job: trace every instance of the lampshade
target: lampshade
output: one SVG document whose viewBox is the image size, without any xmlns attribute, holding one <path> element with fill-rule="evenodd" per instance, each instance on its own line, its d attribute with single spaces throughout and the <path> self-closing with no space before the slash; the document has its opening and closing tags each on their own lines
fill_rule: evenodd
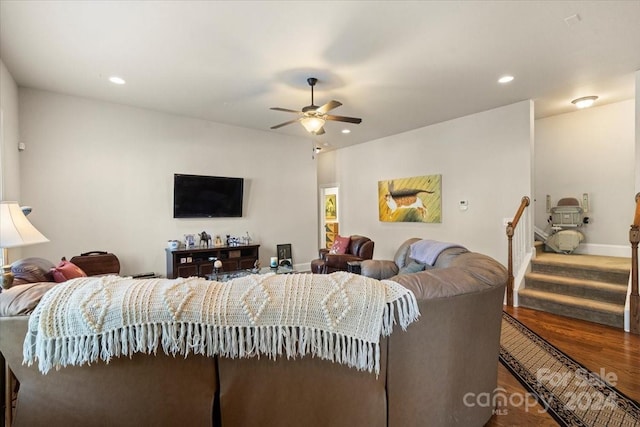
<svg viewBox="0 0 640 427">
<path fill-rule="evenodd" d="M 3 201 L 0 204 L 0 248 L 4 249 L 25 246 L 33 244 L 48 242 L 49 240 L 36 229 L 30 222 L 25 215 L 17 202 Z"/>
<path fill-rule="evenodd" d="M 315 133 L 318 131 L 324 126 L 325 122 L 324 118 L 312 116 L 307 116 L 309 117 L 304 117 L 301 121 L 302 124 L 308 132 L 316 134 Z"/>
</svg>

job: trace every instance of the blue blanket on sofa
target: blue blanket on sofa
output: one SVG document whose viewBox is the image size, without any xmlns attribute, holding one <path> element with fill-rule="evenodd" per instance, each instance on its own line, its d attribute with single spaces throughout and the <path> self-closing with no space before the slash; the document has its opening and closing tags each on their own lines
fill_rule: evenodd
<svg viewBox="0 0 640 427">
<path fill-rule="evenodd" d="M 410 245 L 410 258 L 426 265 L 433 266 L 441 252 L 447 249 L 456 247 L 465 248 L 458 244 L 446 242 L 442 242 L 433 240 L 422 239 Z"/>
</svg>

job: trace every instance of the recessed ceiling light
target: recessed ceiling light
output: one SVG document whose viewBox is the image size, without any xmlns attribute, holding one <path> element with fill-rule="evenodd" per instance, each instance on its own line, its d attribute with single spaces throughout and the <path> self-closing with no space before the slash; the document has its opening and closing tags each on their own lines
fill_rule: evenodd
<svg viewBox="0 0 640 427">
<path fill-rule="evenodd" d="M 500 78 L 499 78 L 498 82 L 504 84 L 504 83 L 508 83 L 514 80 L 514 77 L 510 75 L 505 75 Z"/>
<path fill-rule="evenodd" d="M 344 129 L 341 131 L 343 134 L 347 134 L 351 133 L 351 130 L 350 129 Z"/>
<path fill-rule="evenodd" d="M 598 99 L 598 96 L 585 96 L 587 97 L 582 97 L 571 101 L 576 107 L 580 109 L 585 108 L 592 106 L 594 102 Z"/>
<path fill-rule="evenodd" d="M 116 76 L 111 76 L 110 78 L 109 76 L 109 81 L 113 83 L 118 85 L 122 85 L 126 83 L 126 81 L 120 77 Z"/>
</svg>

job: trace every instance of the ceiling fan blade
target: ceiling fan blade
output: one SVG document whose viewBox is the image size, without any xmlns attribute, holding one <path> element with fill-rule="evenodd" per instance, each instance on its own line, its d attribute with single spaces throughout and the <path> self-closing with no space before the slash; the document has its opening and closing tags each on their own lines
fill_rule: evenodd
<svg viewBox="0 0 640 427">
<path fill-rule="evenodd" d="M 300 120 L 298 119 L 294 119 L 271 127 L 270 129 L 277 129 L 284 126 L 294 123 Z"/>
<path fill-rule="evenodd" d="M 301 111 L 289 109 L 277 107 L 272 107 L 269 109 L 273 110 L 286 112 L 297 113 L 301 113 Z"/>
<path fill-rule="evenodd" d="M 325 131 L 323 126 L 322 128 L 320 128 L 317 132 L 316 130 L 315 135 L 321 135 L 325 134 Z"/>
<path fill-rule="evenodd" d="M 327 115 L 323 117 L 327 120 L 345 122 L 358 124 L 362 122 L 362 118 L 347 117 L 343 116 Z"/>
<path fill-rule="evenodd" d="M 325 114 L 329 111 L 342 105 L 343 104 L 338 101 L 334 100 L 332 100 L 327 103 L 323 105 L 316 109 L 316 112 L 320 114 Z"/>
</svg>

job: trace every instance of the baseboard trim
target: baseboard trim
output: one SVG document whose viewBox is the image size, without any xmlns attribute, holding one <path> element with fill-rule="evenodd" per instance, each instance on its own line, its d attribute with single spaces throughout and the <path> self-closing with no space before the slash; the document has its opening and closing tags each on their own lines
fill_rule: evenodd
<svg viewBox="0 0 640 427">
<path fill-rule="evenodd" d="M 301 273 L 310 273 L 311 271 L 310 269 L 311 261 L 310 261 L 306 263 L 294 263 L 293 268 L 296 272 Z"/>
</svg>

